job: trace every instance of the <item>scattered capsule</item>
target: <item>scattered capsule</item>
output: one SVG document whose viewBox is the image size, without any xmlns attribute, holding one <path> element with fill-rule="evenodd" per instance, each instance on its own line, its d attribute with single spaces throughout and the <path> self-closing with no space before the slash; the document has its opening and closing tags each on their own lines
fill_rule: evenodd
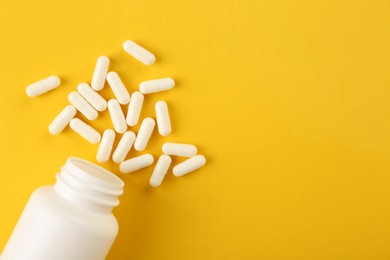
<svg viewBox="0 0 390 260">
<path fill-rule="evenodd" d="M 155 122 L 152 118 L 148 117 L 142 121 L 142 122 L 141 126 L 140 126 L 138 134 L 134 144 L 134 148 L 138 151 L 143 151 L 146 147 L 155 126 Z"/>
<path fill-rule="evenodd" d="M 107 162 L 109 159 L 110 155 L 112 151 L 113 145 L 115 138 L 115 131 L 111 129 L 108 129 L 104 131 L 98 150 L 96 157 L 97 161 L 101 163 Z"/>
<path fill-rule="evenodd" d="M 146 167 L 150 165 L 154 162 L 154 159 L 152 155 L 150 154 L 146 154 L 139 156 L 125 161 L 120 164 L 120 171 L 123 173 L 129 173 L 140 169 Z"/>
<path fill-rule="evenodd" d="M 63 129 L 67 126 L 71 119 L 75 116 L 77 111 L 76 110 L 72 105 L 68 105 L 62 110 L 52 122 L 49 126 L 49 131 L 52 135 L 56 135 L 63 131 Z"/>
<path fill-rule="evenodd" d="M 99 94 L 95 91 L 86 83 L 80 83 L 78 86 L 78 91 L 97 111 L 101 111 L 100 112 L 105 110 L 107 106 L 107 103 L 105 99 Z"/>
<path fill-rule="evenodd" d="M 156 187 L 160 186 L 167 172 L 172 161 L 171 157 L 168 155 L 164 154 L 159 157 L 159 158 L 153 172 L 149 182 L 151 186 Z"/>
<path fill-rule="evenodd" d="M 128 107 L 128 111 L 126 119 L 126 121 L 129 126 L 133 126 L 137 125 L 141 111 L 144 99 L 144 98 L 143 94 L 137 91 L 132 94 L 130 102 Z"/>
<path fill-rule="evenodd" d="M 55 76 L 51 76 L 49 77 L 29 85 L 26 89 L 26 94 L 30 97 L 35 97 L 45 93 L 56 88 L 60 85 L 60 81 L 59 77 Z"/>
<path fill-rule="evenodd" d="M 162 79 L 157 79 L 146 81 L 141 82 L 139 87 L 141 92 L 144 94 L 147 94 L 159 92 L 171 89 L 174 87 L 175 83 L 173 79 L 171 78 L 160 78 Z"/>
<path fill-rule="evenodd" d="M 99 142 L 101 137 L 98 131 L 97 131 L 89 125 L 77 118 L 73 118 L 70 122 L 69 124 L 71 128 L 81 136 L 91 143 L 94 144 L 100 143 Z"/>
<path fill-rule="evenodd" d="M 73 91 L 68 95 L 68 99 L 70 103 L 88 119 L 90 120 L 94 120 L 98 117 L 98 113 L 78 92 Z"/>
<path fill-rule="evenodd" d="M 123 112 L 119 103 L 116 99 L 112 99 L 108 101 L 108 108 L 111 118 L 115 131 L 119 133 L 123 133 L 126 132 L 127 128 L 127 126 L 125 118 Z"/>
<path fill-rule="evenodd" d="M 131 131 L 128 131 L 123 134 L 123 135 L 112 157 L 114 162 L 116 163 L 120 163 L 123 162 L 131 148 L 136 138 L 135 134 Z"/>
<path fill-rule="evenodd" d="M 110 61 L 108 57 L 104 56 L 100 56 L 97 60 L 94 72 L 92 78 L 91 85 L 94 90 L 99 91 L 103 89 L 104 87 L 106 76 L 108 69 Z"/>
<path fill-rule="evenodd" d="M 173 174 L 178 177 L 182 176 L 195 170 L 200 168 L 205 165 L 206 161 L 205 157 L 202 155 L 198 155 L 196 156 L 191 158 L 173 167 Z"/>
<path fill-rule="evenodd" d="M 131 55 L 138 60 L 146 65 L 152 65 L 155 61 L 155 56 L 150 52 L 134 42 L 130 40 L 128 40 L 123 43 L 123 48 L 127 53 Z"/>
<path fill-rule="evenodd" d="M 163 136 L 166 136 L 170 134 L 171 132 L 171 126 L 169 113 L 167 103 L 163 101 L 158 101 L 155 105 L 156 115 L 156 119 L 159 133 Z"/>
<path fill-rule="evenodd" d="M 106 77 L 109 84 L 116 98 L 119 102 L 120 104 L 124 105 L 129 103 L 130 99 L 130 95 L 125 86 L 119 77 L 119 75 L 115 72 L 109 72 Z"/>
<path fill-rule="evenodd" d="M 191 144 L 173 143 L 168 142 L 163 144 L 162 149 L 165 154 L 173 155 L 175 156 L 192 157 L 196 155 L 197 153 L 197 147 Z"/>
</svg>

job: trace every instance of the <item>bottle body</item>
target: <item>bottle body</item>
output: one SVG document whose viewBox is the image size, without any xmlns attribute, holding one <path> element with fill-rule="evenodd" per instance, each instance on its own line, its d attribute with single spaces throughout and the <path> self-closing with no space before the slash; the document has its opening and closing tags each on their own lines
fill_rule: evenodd
<svg viewBox="0 0 390 260">
<path fill-rule="evenodd" d="M 79 190 L 72 188 L 73 193 L 67 190 L 57 187 L 58 179 L 55 186 L 44 186 L 36 190 L 31 196 L 13 232 L 2 253 L 1 260 L 101 260 L 105 259 L 118 233 L 118 223 L 112 212 L 111 208 L 104 207 L 87 201 L 88 196 L 83 199 L 83 194 L 92 195 L 96 191 L 86 190 L 80 194 Z M 73 185 L 64 184 L 69 188 L 77 185 L 68 179 L 67 181 Z"/>
</svg>

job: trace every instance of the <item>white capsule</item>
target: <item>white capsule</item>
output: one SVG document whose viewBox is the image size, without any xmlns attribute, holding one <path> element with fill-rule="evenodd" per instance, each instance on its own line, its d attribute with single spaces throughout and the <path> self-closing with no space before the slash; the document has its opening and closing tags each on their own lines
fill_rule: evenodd
<svg viewBox="0 0 390 260">
<path fill-rule="evenodd" d="M 70 121 L 75 115 L 77 111 L 76 110 L 72 105 L 68 105 L 62 110 L 52 122 L 49 126 L 49 131 L 52 135 L 56 135 L 63 131 L 63 129 L 67 126 Z"/>
<path fill-rule="evenodd" d="M 127 128 L 127 126 L 125 118 L 122 110 L 120 105 L 116 99 L 112 99 L 108 101 L 108 108 L 111 118 L 115 131 L 119 133 L 123 133 L 126 132 Z"/>
<path fill-rule="evenodd" d="M 146 65 L 152 65 L 155 61 L 155 56 L 150 52 L 144 48 L 134 42 L 130 40 L 128 40 L 123 43 L 123 49 L 128 53 L 138 60 Z"/>
<path fill-rule="evenodd" d="M 168 142 L 163 144 L 162 149 L 165 154 L 174 155 L 174 156 L 191 157 L 195 156 L 197 153 L 197 147 L 191 144 L 173 143 Z"/>
<path fill-rule="evenodd" d="M 159 133 L 163 136 L 166 136 L 170 134 L 171 132 L 171 126 L 169 113 L 167 103 L 163 101 L 158 101 L 155 105 L 156 115 L 156 119 Z"/>
<path fill-rule="evenodd" d="M 112 149 L 115 138 L 115 131 L 112 130 L 112 129 L 108 129 L 104 131 L 98 150 L 96 157 L 97 161 L 101 163 L 107 162 L 109 159 Z"/>
<path fill-rule="evenodd" d="M 134 142 L 136 137 L 134 133 L 131 131 L 126 131 L 128 132 L 124 133 L 112 157 L 114 162 L 116 163 L 120 163 L 124 161 L 124 160 L 131 148 Z"/>
<path fill-rule="evenodd" d="M 60 85 L 60 81 L 59 77 L 55 76 L 51 76 L 49 77 L 29 85 L 26 89 L 26 94 L 30 97 L 35 97 L 45 93 L 51 90 L 56 88 Z"/>
<path fill-rule="evenodd" d="M 167 172 L 172 161 L 171 157 L 168 155 L 164 154 L 159 157 L 159 158 L 153 172 L 149 182 L 151 186 L 156 187 L 160 186 Z"/>
<path fill-rule="evenodd" d="M 150 165 L 154 162 L 154 159 L 152 155 L 150 154 L 143 154 L 145 155 L 138 156 L 125 161 L 120 164 L 120 171 L 123 173 L 129 173 L 140 169 L 146 167 Z"/>
<path fill-rule="evenodd" d="M 135 126 L 138 122 L 142 107 L 144 99 L 144 98 L 143 94 L 137 91 L 132 94 L 130 102 L 128 107 L 128 111 L 126 119 L 126 121 L 129 126 Z"/>
<path fill-rule="evenodd" d="M 144 119 L 139 129 L 138 134 L 136 140 L 134 144 L 134 148 L 138 151 L 143 151 L 146 147 L 155 126 L 155 121 L 151 118 L 149 117 Z"/>
<path fill-rule="evenodd" d="M 146 81 L 141 82 L 139 87 L 141 92 L 144 94 L 147 94 L 159 92 L 171 89 L 173 88 L 175 83 L 173 79 L 171 78 L 160 78 L 162 79 L 157 79 Z"/>
<path fill-rule="evenodd" d="M 80 83 L 78 86 L 78 91 L 94 108 L 98 111 L 103 111 L 106 109 L 107 105 L 107 103 L 105 99 L 99 94 L 95 91 L 86 83 Z"/>
<path fill-rule="evenodd" d="M 195 170 L 200 168 L 205 165 L 206 161 L 205 157 L 202 155 L 198 155 L 196 156 L 191 158 L 173 167 L 173 174 L 178 177 L 182 176 Z"/>
<path fill-rule="evenodd" d="M 107 80 L 115 96 L 119 102 L 120 104 L 124 105 L 129 103 L 130 99 L 130 95 L 127 89 L 119 77 L 119 75 L 115 72 L 109 72 L 107 75 Z"/>
<path fill-rule="evenodd" d="M 68 95 L 68 99 L 70 103 L 88 119 L 90 120 L 94 120 L 98 117 L 98 113 L 78 92 L 74 92 L 74 91 Z"/>
<path fill-rule="evenodd" d="M 70 122 L 69 124 L 71 128 L 81 136 L 91 143 L 94 144 L 100 143 L 99 142 L 101 137 L 99 133 L 93 128 L 89 125 L 77 118 L 73 118 Z"/>
<path fill-rule="evenodd" d="M 94 72 L 92 78 L 91 85 L 94 90 L 99 91 L 103 89 L 104 87 L 106 76 L 110 62 L 108 57 L 104 56 L 100 56 L 97 60 Z"/>
</svg>

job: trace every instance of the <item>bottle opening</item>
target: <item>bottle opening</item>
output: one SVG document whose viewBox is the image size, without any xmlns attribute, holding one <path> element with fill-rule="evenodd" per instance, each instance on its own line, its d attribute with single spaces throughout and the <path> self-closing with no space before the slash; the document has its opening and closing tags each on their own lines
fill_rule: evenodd
<svg viewBox="0 0 390 260">
<path fill-rule="evenodd" d="M 109 171 L 97 165 L 83 159 L 78 158 L 74 157 L 70 157 L 69 159 L 68 157 L 68 163 L 69 162 L 82 171 L 86 174 L 85 178 L 91 180 L 89 181 L 94 181 L 98 182 L 101 181 L 106 184 L 111 184 L 118 187 L 123 188 L 124 184 L 124 182 L 118 177 Z M 90 175 L 91 179 L 89 178 Z M 92 179 L 93 177 L 95 180 Z"/>
<path fill-rule="evenodd" d="M 123 192 L 124 182 L 118 177 L 109 171 L 97 165 L 82 159 L 74 157 L 70 157 L 57 175 L 57 181 L 54 188 L 58 194 L 74 203 L 82 204 L 88 207 L 101 208 L 105 208 L 107 211 L 120 204 L 118 198 Z"/>
</svg>

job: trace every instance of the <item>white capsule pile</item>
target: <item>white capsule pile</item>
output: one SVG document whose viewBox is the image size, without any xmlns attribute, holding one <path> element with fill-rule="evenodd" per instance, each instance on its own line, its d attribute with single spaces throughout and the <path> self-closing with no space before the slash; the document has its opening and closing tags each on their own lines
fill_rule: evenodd
<svg viewBox="0 0 390 260">
<path fill-rule="evenodd" d="M 53 135 L 58 135 L 68 126 L 82 137 L 92 144 L 99 144 L 96 156 L 96 160 L 101 163 L 109 162 L 111 156 L 113 162 L 117 163 L 121 172 L 127 174 L 152 165 L 155 161 L 152 154 L 146 153 L 126 159 L 132 149 L 139 152 L 144 152 L 153 138 L 153 132 L 158 132 L 162 136 L 167 136 L 172 133 L 172 128 L 168 103 L 162 100 L 155 103 L 155 117 L 141 117 L 145 96 L 174 88 L 175 81 L 169 77 L 144 81 L 139 84 L 139 90 L 134 91 L 130 94 L 128 89 L 116 71 L 109 71 L 110 59 L 106 56 L 100 56 L 97 60 L 90 84 L 83 82 L 77 86 L 77 91 L 71 91 L 68 96 L 69 104 L 54 119 L 49 126 L 49 132 Z M 149 182 L 152 187 L 157 187 L 161 185 L 173 161 L 172 157 L 187 157 L 185 161 L 173 166 L 172 171 L 174 176 L 182 176 L 204 166 L 206 162 L 205 156 L 199 154 L 196 146 L 192 144 L 165 142 L 162 147 L 162 153 L 159 157 L 150 178 Z M 123 50 L 145 65 L 151 65 L 155 63 L 155 57 L 152 53 L 131 40 L 123 42 Z M 28 86 L 26 92 L 28 96 L 35 97 L 57 88 L 60 84 L 60 79 L 56 76 L 51 76 Z M 102 134 L 84 121 L 76 117 L 77 111 L 88 120 L 92 121 L 98 118 L 99 113 L 105 111 L 107 107 L 112 123 Z M 99 92 L 104 88 L 106 81 L 115 97 L 107 101 Z M 121 136 L 116 147 L 114 145 L 117 134 Z M 141 124 L 137 133 L 131 128 Z M 127 115 L 123 111 L 122 106 L 127 106 Z"/>
</svg>

